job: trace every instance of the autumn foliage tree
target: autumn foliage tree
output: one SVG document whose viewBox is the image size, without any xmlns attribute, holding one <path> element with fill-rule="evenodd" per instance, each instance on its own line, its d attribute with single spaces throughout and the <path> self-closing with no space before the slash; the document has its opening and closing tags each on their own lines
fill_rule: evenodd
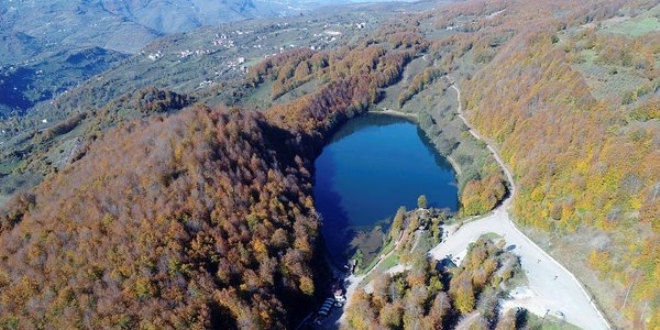
<svg viewBox="0 0 660 330">
<path fill-rule="evenodd" d="M 294 136 L 269 124 L 263 115 L 250 112 L 230 112 L 197 106 L 170 118 L 125 124 L 108 134 L 91 148 L 88 155 L 39 186 L 33 194 L 17 197 L 2 211 L 0 274 L 1 327 L 38 328 L 44 326 L 59 328 L 95 328 L 116 327 L 139 328 L 284 328 L 314 292 L 314 273 L 309 266 L 314 254 L 319 225 L 310 196 L 311 185 L 307 158 L 283 147 Z"/>
<path fill-rule="evenodd" d="M 499 248 L 493 242 L 480 239 L 471 244 L 465 260 L 461 266 L 451 270 L 451 274 L 439 272 L 437 261 L 429 261 L 425 253 L 418 256 L 417 261 L 410 264 L 412 268 L 404 272 L 392 275 L 385 273 L 375 278 L 372 283 L 372 291 L 368 293 L 359 289 L 350 302 L 345 329 L 450 329 L 455 327 L 460 315 L 466 315 L 478 307 L 482 320 L 475 323 L 498 325 L 498 317 L 497 304 L 476 304 L 480 301 L 486 299 L 484 291 L 490 291 L 489 297 L 496 297 L 507 284 L 507 280 L 520 272 L 520 267 L 516 256 Z M 442 284 L 447 279 L 449 283 L 449 288 Z"/>
<path fill-rule="evenodd" d="M 643 319 L 657 311 L 655 307 L 646 308 L 646 302 L 658 298 L 657 274 L 659 201 L 656 194 L 660 175 L 660 127 L 657 120 L 657 94 L 660 76 L 652 58 L 657 53 L 658 33 L 613 33 L 606 27 L 609 19 L 631 11 L 644 13 L 658 3 L 611 1 L 582 3 L 576 7 L 554 1 L 540 5 L 517 1 L 501 1 L 507 8 L 494 18 L 487 18 L 492 4 L 480 6 L 464 4 L 465 12 L 480 13 L 484 19 L 476 19 L 477 31 L 462 41 L 472 45 L 463 55 L 462 61 L 475 56 L 495 35 L 505 36 L 490 60 L 478 65 L 461 83 L 463 100 L 468 119 L 481 134 L 498 144 L 503 160 L 512 168 L 518 189 L 512 207 L 513 213 L 521 224 L 539 228 L 560 239 L 566 233 L 608 236 L 613 244 L 597 247 L 580 244 L 583 257 L 579 267 L 588 272 L 588 267 L 617 291 L 616 297 L 631 296 L 625 311 L 614 307 L 618 298 L 601 297 L 601 302 L 621 327 L 648 328 Z M 484 185 L 474 182 L 465 187 L 462 202 L 468 214 L 483 208 L 488 196 L 475 197 Z M 642 17 L 634 15 L 629 24 L 642 21 Z M 452 20 L 454 13 L 446 12 L 444 19 Z M 645 271 L 638 276 L 639 268 Z"/>
</svg>

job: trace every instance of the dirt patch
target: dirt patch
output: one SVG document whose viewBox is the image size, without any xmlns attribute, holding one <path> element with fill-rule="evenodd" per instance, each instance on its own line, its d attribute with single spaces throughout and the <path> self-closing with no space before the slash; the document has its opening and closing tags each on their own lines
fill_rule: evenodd
<svg viewBox="0 0 660 330">
<path fill-rule="evenodd" d="M 611 322 L 625 328 L 630 328 L 634 326 L 629 323 L 621 310 L 627 288 L 618 282 L 604 281 L 600 278 L 595 271 L 587 266 L 587 257 L 593 249 L 612 249 L 615 238 L 605 235 L 601 232 L 594 232 L 583 229 L 575 233 L 552 234 L 533 228 L 520 228 L 523 232 L 576 276 L 580 279 L 584 286 L 595 302 Z"/>
</svg>

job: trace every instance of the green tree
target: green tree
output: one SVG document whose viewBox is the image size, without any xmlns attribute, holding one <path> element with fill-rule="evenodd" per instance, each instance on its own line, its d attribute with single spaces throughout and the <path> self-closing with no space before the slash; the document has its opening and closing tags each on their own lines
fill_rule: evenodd
<svg viewBox="0 0 660 330">
<path fill-rule="evenodd" d="M 405 207 L 400 207 L 397 212 L 394 218 L 391 226 L 390 233 L 391 237 L 396 240 L 397 239 L 402 228 L 405 216 L 406 211 Z"/>
<path fill-rule="evenodd" d="M 432 240 L 434 244 L 438 244 L 440 241 L 442 231 L 440 225 L 441 220 L 437 217 L 435 217 L 431 219 L 431 225 L 430 230 L 432 234 Z"/>
<path fill-rule="evenodd" d="M 362 266 L 364 257 L 364 255 L 361 249 L 357 249 L 355 253 L 353 258 L 356 262 L 356 266 L 358 267 Z"/>
<path fill-rule="evenodd" d="M 474 309 L 475 303 L 475 297 L 473 287 L 469 277 L 465 277 L 458 285 L 455 294 L 455 305 L 458 310 L 463 314 L 470 312 Z"/>
<path fill-rule="evenodd" d="M 427 199 L 425 195 L 422 195 L 418 197 L 418 207 L 421 208 L 427 208 Z"/>
</svg>

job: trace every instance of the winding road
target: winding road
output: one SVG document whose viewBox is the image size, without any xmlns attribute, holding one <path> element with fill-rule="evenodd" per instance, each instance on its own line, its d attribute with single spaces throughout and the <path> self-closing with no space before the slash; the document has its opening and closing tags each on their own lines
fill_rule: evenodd
<svg viewBox="0 0 660 330">
<path fill-rule="evenodd" d="M 456 94 L 458 106 L 457 113 L 475 138 L 484 142 L 504 172 L 509 183 L 509 195 L 502 204 L 485 217 L 466 223 L 457 230 L 453 227 L 446 227 L 445 231 L 450 234 L 428 253 L 434 258 L 440 260 L 450 255 L 455 257 L 464 255 L 469 244 L 485 233 L 495 233 L 500 235 L 506 240 L 508 249 L 519 256 L 521 264 L 528 278 L 528 287 L 516 289 L 511 295 L 512 299 L 504 301 L 503 310 L 515 307 L 522 307 L 539 316 L 552 315 L 586 330 L 607 330 L 611 329 L 609 324 L 575 276 L 521 232 L 511 219 L 509 211 L 516 189 L 512 174 L 491 142 L 481 137 L 472 127 L 463 115 L 461 92 L 450 77 L 446 76 Z M 368 273 L 360 276 L 350 276 L 346 281 L 348 285 L 346 296 L 348 302 L 344 307 L 345 311 L 348 307 L 353 294 Z M 404 270 L 406 266 L 398 265 L 386 271 L 391 274 Z M 345 321 L 345 314 L 338 320 L 337 326 Z"/>
<path fill-rule="evenodd" d="M 490 232 L 499 234 L 507 241 L 508 248 L 520 257 L 521 264 L 527 275 L 529 284 L 527 288 L 519 290 L 513 294 L 513 300 L 506 301 L 504 308 L 523 307 L 542 317 L 549 314 L 561 318 L 581 328 L 591 330 L 610 329 L 610 326 L 575 276 L 533 242 L 517 228 L 511 219 L 509 209 L 516 190 L 511 172 L 504 163 L 496 150 L 489 141 L 481 137 L 472 127 L 463 115 L 460 90 L 448 76 L 452 88 L 456 92 L 458 101 L 458 114 L 474 137 L 486 143 L 487 147 L 492 153 L 505 174 L 510 186 L 510 195 L 503 203 L 490 214 L 480 219 L 468 223 L 459 228 L 457 232 L 451 232 L 444 242 L 438 245 L 429 252 L 437 260 L 444 258 L 448 255 L 459 255 L 465 251 L 469 243 L 475 241 L 480 235 Z"/>
</svg>

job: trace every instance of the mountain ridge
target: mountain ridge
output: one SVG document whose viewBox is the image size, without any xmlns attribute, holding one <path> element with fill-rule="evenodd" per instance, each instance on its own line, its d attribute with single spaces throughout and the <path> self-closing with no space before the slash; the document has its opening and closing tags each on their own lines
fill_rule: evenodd
<svg viewBox="0 0 660 330">
<path fill-rule="evenodd" d="M 214 1 L 206 0 L 175 0 L 171 1 L 155 0 L 140 1 L 130 0 L 107 1 L 103 0 L 94 1 L 64 2 L 47 3 L 35 1 L 12 2 L 3 15 L 3 32 L 20 32 L 30 36 L 47 38 L 48 42 L 60 44 L 97 46 L 125 53 L 136 53 L 145 45 L 163 35 L 178 32 L 186 32 L 202 26 L 255 18 L 277 17 L 302 14 L 322 5 L 344 3 L 344 2 L 292 0 L 282 2 L 270 1 L 235 0 Z"/>
</svg>

